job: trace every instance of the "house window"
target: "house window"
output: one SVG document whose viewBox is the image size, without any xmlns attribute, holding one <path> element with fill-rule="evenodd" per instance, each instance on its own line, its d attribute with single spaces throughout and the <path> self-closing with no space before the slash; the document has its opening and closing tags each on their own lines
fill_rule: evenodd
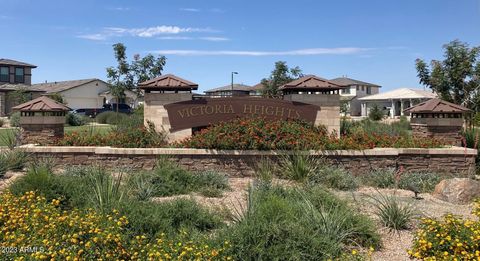
<svg viewBox="0 0 480 261">
<path fill-rule="evenodd" d="M 361 86 L 361 91 L 365 91 L 364 86 Z"/>
<path fill-rule="evenodd" d="M 359 86 L 357 84 L 356 88 L 357 92 L 359 90 Z"/>
<path fill-rule="evenodd" d="M 371 87 L 367 87 L 366 93 L 369 94 L 371 94 Z"/>
<path fill-rule="evenodd" d="M 24 83 L 24 68 L 22 67 L 16 67 L 15 70 L 15 82 L 18 83 Z"/>
<path fill-rule="evenodd" d="M 344 90 L 343 88 L 341 92 L 344 94 L 350 94 L 350 88 L 345 88 Z"/>
<path fill-rule="evenodd" d="M 1 67 L 0 68 L 0 82 L 9 82 L 9 67 L 3 66 Z"/>
</svg>

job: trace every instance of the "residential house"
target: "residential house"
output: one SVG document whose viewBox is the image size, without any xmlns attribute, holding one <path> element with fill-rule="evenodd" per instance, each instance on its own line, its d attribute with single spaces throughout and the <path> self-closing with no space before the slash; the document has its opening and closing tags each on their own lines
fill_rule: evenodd
<svg viewBox="0 0 480 261">
<path fill-rule="evenodd" d="M 9 59 L 0 58 L 0 117 L 6 116 L 12 112 L 12 108 L 23 101 L 12 95 L 16 90 L 21 90 L 28 100 L 39 97 L 43 91 L 36 89 L 31 86 L 32 73 L 32 69 L 37 67 L 34 65 Z"/>
<path fill-rule="evenodd" d="M 378 94 L 381 87 L 380 85 L 370 83 L 345 77 L 340 77 L 331 80 L 329 80 L 333 82 L 345 86 L 349 86 L 346 88 L 341 90 L 340 95 L 340 99 L 342 103 L 344 103 L 347 115 L 354 116 L 361 116 L 361 103 L 359 99 L 360 98 L 370 95 Z"/>
<path fill-rule="evenodd" d="M 246 96 L 250 95 L 250 93 L 252 86 L 250 86 L 242 84 L 233 84 L 233 87 L 230 83 L 230 85 L 228 85 L 212 89 L 205 91 L 205 94 L 210 97 L 219 97 L 238 96 Z"/>
<path fill-rule="evenodd" d="M 409 116 L 409 113 L 403 111 L 406 109 L 420 103 L 437 97 L 437 96 L 434 92 L 417 89 L 406 88 L 402 88 L 389 91 L 384 93 L 367 96 L 358 99 L 361 103 L 361 116 L 368 116 L 370 109 L 374 106 L 378 106 L 386 112 L 390 118 L 394 118 L 402 115 Z"/>
<path fill-rule="evenodd" d="M 73 109 L 90 109 L 101 108 L 106 101 L 100 94 L 109 90 L 108 83 L 98 79 L 84 79 L 80 80 L 62 81 L 36 84 L 31 86 L 44 91 L 46 95 L 56 94 L 61 95 L 67 106 Z"/>
</svg>

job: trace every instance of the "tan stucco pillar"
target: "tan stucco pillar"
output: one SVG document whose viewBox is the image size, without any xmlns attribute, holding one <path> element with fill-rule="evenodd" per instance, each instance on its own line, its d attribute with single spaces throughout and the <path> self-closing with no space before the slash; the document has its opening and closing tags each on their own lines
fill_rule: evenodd
<svg viewBox="0 0 480 261">
<path fill-rule="evenodd" d="M 325 125 L 329 133 L 333 132 L 338 136 L 340 136 L 340 95 L 336 94 L 289 94 L 284 96 L 284 100 L 294 101 L 306 103 L 316 105 L 320 107 L 315 120 L 315 125 Z"/>
<path fill-rule="evenodd" d="M 170 127 L 171 127 L 166 109 L 165 110 L 164 105 L 177 102 L 183 101 L 187 101 L 192 100 L 192 93 L 145 93 L 144 100 L 144 121 L 147 126 L 149 120 L 154 123 L 157 131 L 163 131 L 167 132 L 167 137 L 169 141 L 177 141 L 183 139 L 192 135 L 192 129 L 187 129 L 183 130 L 174 132 L 170 132 Z"/>
</svg>

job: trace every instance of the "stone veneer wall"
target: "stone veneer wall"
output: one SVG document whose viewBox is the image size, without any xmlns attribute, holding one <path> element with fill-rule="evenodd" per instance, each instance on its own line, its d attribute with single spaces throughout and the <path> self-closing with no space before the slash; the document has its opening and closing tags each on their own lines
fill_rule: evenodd
<svg viewBox="0 0 480 261">
<path fill-rule="evenodd" d="M 95 164 L 112 168 L 121 167 L 127 167 L 137 169 L 153 169 L 156 159 L 160 156 L 165 155 L 187 169 L 192 171 L 213 170 L 224 172 L 231 176 L 251 176 L 260 160 L 265 157 L 275 162 L 293 152 L 269 151 L 230 151 L 195 149 L 172 149 L 166 148 L 138 149 L 102 147 L 38 147 L 27 145 L 21 148 L 34 157 L 39 158 L 50 157 L 57 160 L 57 164 L 65 166 Z M 308 153 L 319 158 L 324 158 L 334 164 L 340 165 L 350 170 L 353 174 L 358 175 L 377 168 L 398 168 L 402 167 L 407 171 L 427 171 L 447 173 L 475 173 L 475 158 L 477 154 L 477 150 L 457 147 L 429 149 L 396 149 L 390 148 L 362 150 L 313 151 Z"/>
<path fill-rule="evenodd" d="M 322 125 L 326 126 L 329 133 L 334 132 L 339 136 L 340 134 L 340 96 L 337 94 L 291 94 L 287 95 L 284 95 L 284 100 L 301 102 L 316 105 L 320 107 L 320 109 L 317 114 L 315 122 L 316 125 Z"/>
<path fill-rule="evenodd" d="M 430 137 L 445 141 L 446 143 L 454 145 L 461 145 L 461 138 L 462 138 L 461 134 L 462 126 L 430 126 L 423 124 L 417 124 L 411 123 L 412 131 L 412 135 L 416 137 Z"/>
<path fill-rule="evenodd" d="M 51 124 L 49 125 L 22 125 L 21 137 L 20 138 L 22 144 L 52 144 L 57 139 L 64 137 L 64 125 Z"/>
<path fill-rule="evenodd" d="M 144 98 L 144 116 L 145 124 L 149 121 L 154 123 L 156 127 L 157 131 L 166 131 L 168 134 L 168 138 L 170 141 L 174 141 L 183 139 L 192 135 L 191 129 L 187 129 L 175 132 L 170 133 L 169 130 L 171 125 L 170 124 L 167 112 L 163 105 L 183 101 L 187 101 L 192 100 L 192 93 L 145 93 Z"/>
</svg>

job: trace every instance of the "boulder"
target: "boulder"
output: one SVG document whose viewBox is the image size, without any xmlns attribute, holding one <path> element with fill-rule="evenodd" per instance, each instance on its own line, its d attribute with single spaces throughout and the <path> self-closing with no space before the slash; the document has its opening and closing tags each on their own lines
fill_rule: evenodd
<svg viewBox="0 0 480 261">
<path fill-rule="evenodd" d="M 442 180 L 439 184 L 437 184 L 433 193 L 434 197 L 447 202 L 458 204 L 467 204 L 471 202 L 475 199 L 480 197 L 480 182 L 472 179 L 466 178 L 454 178 Z"/>
</svg>

